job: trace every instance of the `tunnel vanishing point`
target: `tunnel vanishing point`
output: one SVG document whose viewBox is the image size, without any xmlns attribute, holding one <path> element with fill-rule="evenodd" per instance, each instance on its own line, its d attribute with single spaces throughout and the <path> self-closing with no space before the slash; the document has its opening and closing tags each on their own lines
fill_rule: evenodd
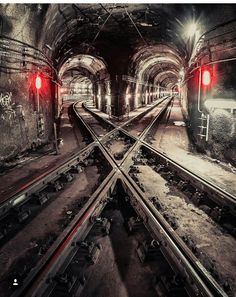
<svg viewBox="0 0 236 297">
<path fill-rule="evenodd" d="M 235 98 L 236 90 L 235 65 L 236 6 L 232 4 L 194 4 L 78 4 L 0 4 L 0 27 L 1 31 L 0 46 L 0 161 L 2 165 L 23 152 L 54 141 L 53 125 L 59 121 L 63 99 L 73 98 L 79 94 L 92 96 L 94 103 L 98 109 L 120 119 L 126 112 L 146 105 L 164 95 L 178 93 L 191 137 L 197 148 L 212 157 L 234 164 L 236 159 L 235 152 Z"/>
</svg>

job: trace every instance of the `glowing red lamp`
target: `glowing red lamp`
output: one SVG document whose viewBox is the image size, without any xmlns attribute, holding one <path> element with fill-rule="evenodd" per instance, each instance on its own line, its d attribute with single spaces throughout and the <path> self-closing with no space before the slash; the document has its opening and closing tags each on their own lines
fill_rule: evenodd
<svg viewBox="0 0 236 297">
<path fill-rule="evenodd" d="M 36 89 L 39 89 L 37 90 L 41 89 L 42 85 L 42 80 L 40 76 L 38 74 L 35 81 L 35 85 Z"/>
<path fill-rule="evenodd" d="M 209 86 L 211 82 L 211 75 L 209 70 L 204 70 L 202 74 L 202 84 L 205 86 Z"/>
</svg>

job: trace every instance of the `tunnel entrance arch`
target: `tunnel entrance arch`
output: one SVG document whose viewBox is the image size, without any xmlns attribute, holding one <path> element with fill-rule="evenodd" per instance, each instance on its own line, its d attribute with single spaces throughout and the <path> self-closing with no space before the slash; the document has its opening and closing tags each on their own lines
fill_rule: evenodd
<svg viewBox="0 0 236 297">
<path fill-rule="evenodd" d="M 172 89 L 181 79 L 181 70 L 185 63 L 181 56 L 180 52 L 173 47 L 167 44 L 157 44 L 159 45 L 144 47 L 138 49 L 131 59 L 129 67 L 129 75 L 133 77 L 135 81 L 135 87 L 128 85 L 126 89 L 133 90 L 133 94 L 130 94 L 130 98 L 133 98 L 133 108 L 137 108 L 141 105 L 145 105 L 162 96 L 168 94 L 172 94 Z"/>
<path fill-rule="evenodd" d="M 110 90 L 109 89 L 109 74 L 105 63 L 102 58 L 86 54 L 80 54 L 72 57 L 63 63 L 59 71 L 59 79 L 61 80 L 62 86 L 59 92 L 59 105 L 63 104 L 63 98 L 78 100 L 81 99 L 87 100 L 88 99 L 92 100 L 98 109 L 105 111 L 108 105 L 110 104 L 109 99 Z"/>
</svg>

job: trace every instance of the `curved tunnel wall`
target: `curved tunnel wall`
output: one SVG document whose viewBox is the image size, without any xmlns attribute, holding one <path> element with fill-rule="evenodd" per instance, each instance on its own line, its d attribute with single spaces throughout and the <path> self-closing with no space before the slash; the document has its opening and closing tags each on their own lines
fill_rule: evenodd
<svg viewBox="0 0 236 297">
<path fill-rule="evenodd" d="M 39 37 L 38 32 L 41 16 L 41 9 L 35 13 L 35 7 L 21 4 L 2 4 L 0 7 L 0 18 L 2 22 L 0 45 L 1 56 L 0 81 L 0 161 L 8 159 L 36 145 L 48 142 L 52 136 L 52 127 L 54 115 L 54 87 L 48 65 L 43 60 L 44 58 L 37 49 L 37 47 Z M 42 88 L 39 92 L 39 101 L 40 109 L 38 114 L 37 110 L 37 104 L 36 91 L 34 86 L 35 82 L 35 75 L 38 70 L 42 75 Z M 38 58 L 42 58 L 41 63 Z"/>
<path fill-rule="evenodd" d="M 189 69 L 186 84 L 183 88 L 183 96 L 188 103 L 188 111 L 190 127 L 190 131 L 197 148 L 212 157 L 236 164 L 236 103 L 236 78 L 234 74 L 236 69 L 235 31 L 231 30 L 236 24 L 235 20 L 226 25 L 220 26 L 205 35 L 203 40 L 200 40 L 202 46 L 197 53 L 195 59 L 192 63 Z M 204 72 L 209 72 L 210 76 L 210 82 L 208 86 L 204 85 Z M 222 44 L 222 37 L 224 41 Z"/>
<path fill-rule="evenodd" d="M 64 84 L 64 77 L 67 73 L 67 75 L 71 81 L 75 78 L 71 77 L 70 79 L 70 72 L 72 76 L 74 72 L 77 72 L 77 84 L 86 83 L 92 84 L 92 88 L 93 94 L 92 93 L 93 100 L 97 108 L 105 112 L 106 112 L 107 106 L 111 104 L 109 96 L 110 96 L 110 91 L 109 87 L 110 77 L 105 63 L 100 57 L 96 57 L 91 55 L 83 54 L 78 54 L 80 55 L 75 55 L 68 59 L 61 67 L 59 71 L 59 76 Z M 81 99 L 81 98 L 77 96 L 77 99 Z M 61 100 L 59 104 L 63 104 Z"/>
<path fill-rule="evenodd" d="M 180 67 L 182 66 L 183 62 L 176 50 L 164 44 L 160 44 L 153 46 L 145 47 L 138 49 L 132 58 L 130 63 L 129 70 L 129 74 L 134 80 L 135 86 L 130 87 L 128 83 L 129 90 L 132 90 L 129 95 L 133 102 L 131 102 L 131 109 L 136 108 L 142 105 L 145 105 L 159 98 L 164 95 L 171 94 L 172 87 L 176 84 L 178 80 Z"/>
</svg>

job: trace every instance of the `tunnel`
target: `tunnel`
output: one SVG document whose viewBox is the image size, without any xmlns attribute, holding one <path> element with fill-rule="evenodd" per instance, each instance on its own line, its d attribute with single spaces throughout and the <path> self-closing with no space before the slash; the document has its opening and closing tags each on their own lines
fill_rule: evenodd
<svg viewBox="0 0 236 297">
<path fill-rule="evenodd" d="M 236 149 L 236 5 L 232 3 L 128 3 L 0 3 L 0 268 L 0 295 L 4 297 L 49 297 L 105 296 L 109 297 L 178 296 L 234 297 L 236 293 L 235 239 L 236 231 L 236 185 L 235 181 Z"/>
</svg>

